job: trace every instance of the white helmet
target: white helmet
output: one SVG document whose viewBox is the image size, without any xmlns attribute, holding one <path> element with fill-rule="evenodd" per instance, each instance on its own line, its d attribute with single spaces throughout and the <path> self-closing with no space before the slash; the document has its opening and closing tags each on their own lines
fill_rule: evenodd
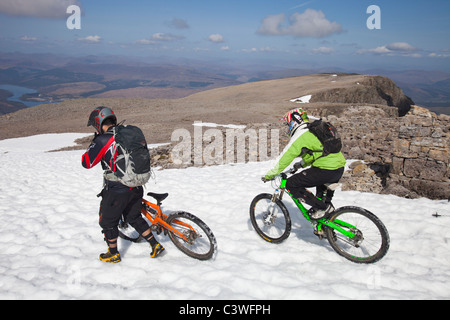
<svg viewBox="0 0 450 320">
<path fill-rule="evenodd" d="M 291 138 L 299 126 L 305 122 L 309 121 L 308 115 L 304 109 L 299 108 L 299 109 L 292 110 L 287 113 L 283 118 L 279 119 L 281 121 L 286 121 L 286 123 L 289 127 L 288 132 L 288 134 Z"/>
</svg>

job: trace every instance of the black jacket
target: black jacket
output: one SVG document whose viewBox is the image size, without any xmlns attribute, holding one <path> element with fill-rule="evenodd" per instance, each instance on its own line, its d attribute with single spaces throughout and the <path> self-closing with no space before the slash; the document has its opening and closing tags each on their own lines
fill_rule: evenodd
<svg viewBox="0 0 450 320">
<path fill-rule="evenodd" d="M 82 166 L 87 169 L 91 169 L 101 162 L 102 167 L 105 173 L 111 173 L 111 168 L 114 168 L 114 162 L 115 156 L 114 152 L 116 144 L 115 142 L 113 132 L 112 134 L 113 127 L 110 127 L 106 133 L 96 136 L 87 150 L 82 156 Z M 108 189 L 113 189 L 117 191 L 126 190 L 130 190 L 130 188 L 117 181 L 110 181 L 105 178 L 105 187 Z"/>
</svg>

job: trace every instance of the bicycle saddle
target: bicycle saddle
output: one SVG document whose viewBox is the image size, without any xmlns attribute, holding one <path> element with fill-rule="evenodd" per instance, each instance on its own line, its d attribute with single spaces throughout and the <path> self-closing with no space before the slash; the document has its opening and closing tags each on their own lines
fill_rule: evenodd
<svg viewBox="0 0 450 320">
<path fill-rule="evenodd" d="M 169 195 L 168 193 L 160 194 L 150 192 L 146 194 L 151 197 L 152 197 L 159 202 L 161 202 L 166 199 Z"/>
</svg>

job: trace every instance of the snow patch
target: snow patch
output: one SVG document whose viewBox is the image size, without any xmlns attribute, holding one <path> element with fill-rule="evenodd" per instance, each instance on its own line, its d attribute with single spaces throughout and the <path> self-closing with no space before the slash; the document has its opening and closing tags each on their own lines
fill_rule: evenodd
<svg viewBox="0 0 450 320">
<path fill-rule="evenodd" d="M 289 100 L 292 102 L 304 104 L 302 103 L 309 103 L 312 96 L 313 95 L 307 95 L 294 99 Z"/>
<path fill-rule="evenodd" d="M 79 133 L 64 133 L 62 134 L 44 134 L 21 138 L 9 139 L 4 140 L 0 141 L 0 154 L 3 153 L 16 152 L 23 153 L 21 152 L 30 153 L 38 153 L 50 151 L 60 149 L 65 147 L 69 147 L 76 146 L 75 140 L 77 139 L 86 137 L 93 134 Z"/>
</svg>

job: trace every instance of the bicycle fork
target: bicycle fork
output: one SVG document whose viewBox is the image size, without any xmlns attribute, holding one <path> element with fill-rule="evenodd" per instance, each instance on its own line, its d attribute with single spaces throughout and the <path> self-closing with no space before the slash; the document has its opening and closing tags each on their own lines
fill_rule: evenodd
<svg viewBox="0 0 450 320">
<path fill-rule="evenodd" d="M 268 207 L 266 216 L 264 218 L 264 224 L 268 226 L 272 225 L 273 224 L 276 217 L 276 203 L 277 201 L 282 199 L 284 193 L 284 189 L 281 190 L 281 192 L 277 189 L 276 189 L 272 197 L 271 202 Z"/>
</svg>

